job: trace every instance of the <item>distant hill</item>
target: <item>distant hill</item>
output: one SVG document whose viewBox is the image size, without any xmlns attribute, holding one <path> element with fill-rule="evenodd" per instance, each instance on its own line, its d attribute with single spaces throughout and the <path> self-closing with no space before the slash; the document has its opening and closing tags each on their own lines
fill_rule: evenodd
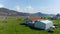
<svg viewBox="0 0 60 34">
<path fill-rule="evenodd" d="M 0 8 L 0 15 L 2 15 L 7 16 L 5 15 L 12 16 L 26 16 L 30 14 L 26 13 L 18 12 L 17 11 L 6 9 L 8 8 Z"/>
<path fill-rule="evenodd" d="M 40 12 L 32 14 L 28 13 L 18 12 L 19 11 L 10 10 L 6 8 L 0 8 L 0 15 L 2 15 L 7 16 L 5 15 L 10 16 L 31 16 L 29 15 L 34 16 L 54 16 L 54 14 L 45 14 Z"/>
<path fill-rule="evenodd" d="M 56 16 L 53 14 L 46 14 L 39 12 L 37 13 L 36 13 L 33 15 L 40 16 Z"/>
</svg>

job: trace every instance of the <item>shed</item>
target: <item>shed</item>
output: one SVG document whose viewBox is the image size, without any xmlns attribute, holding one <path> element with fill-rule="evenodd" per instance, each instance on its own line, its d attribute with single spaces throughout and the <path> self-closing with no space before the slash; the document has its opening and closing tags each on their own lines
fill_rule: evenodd
<svg viewBox="0 0 60 34">
<path fill-rule="evenodd" d="M 42 29 L 46 30 L 53 26 L 53 23 L 51 21 L 47 20 L 42 20 L 35 22 L 34 25 L 35 28 Z"/>
</svg>

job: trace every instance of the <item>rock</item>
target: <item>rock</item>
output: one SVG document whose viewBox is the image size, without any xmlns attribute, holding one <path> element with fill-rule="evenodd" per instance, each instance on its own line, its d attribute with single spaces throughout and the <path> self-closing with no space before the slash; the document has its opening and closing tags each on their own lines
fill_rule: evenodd
<svg viewBox="0 0 60 34">
<path fill-rule="evenodd" d="M 48 32 L 53 33 L 55 31 L 53 30 L 48 30 Z"/>
</svg>

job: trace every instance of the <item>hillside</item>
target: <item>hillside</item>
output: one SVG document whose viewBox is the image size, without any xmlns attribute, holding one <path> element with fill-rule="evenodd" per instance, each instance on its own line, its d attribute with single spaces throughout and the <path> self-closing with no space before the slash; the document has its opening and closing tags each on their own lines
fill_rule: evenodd
<svg viewBox="0 0 60 34">
<path fill-rule="evenodd" d="M 18 12 L 17 11 L 6 9 L 8 8 L 0 8 L 0 15 L 2 15 L 7 16 L 5 15 L 12 16 L 26 16 L 30 14 L 26 13 Z"/>
<path fill-rule="evenodd" d="M 39 12 L 38 12 L 33 15 L 40 16 L 56 16 L 53 14 L 47 14 Z"/>
<path fill-rule="evenodd" d="M 12 16 L 56 16 L 53 14 L 46 14 L 39 12 L 33 14 L 29 13 L 25 13 L 12 10 L 5 8 L 0 8 L 0 15 L 7 16 L 5 15 Z"/>
</svg>

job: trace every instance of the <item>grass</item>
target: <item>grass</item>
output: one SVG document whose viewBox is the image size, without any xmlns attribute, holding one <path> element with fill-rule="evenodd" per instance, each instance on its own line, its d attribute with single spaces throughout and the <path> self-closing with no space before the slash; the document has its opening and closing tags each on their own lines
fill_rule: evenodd
<svg viewBox="0 0 60 34">
<path fill-rule="evenodd" d="M 56 28 L 54 32 L 55 33 L 50 33 L 43 30 L 39 30 L 33 29 L 30 28 L 25 26 L 26 25 L 22 25 L 20 24 L 24 23 L 24 19 L 22 18 L 18 19 L 8 19 L 5 21 L 0 21 L 0 34 L 60 34 L 60 28 Z M 60 24 L 60 20 L 50 20 L 53 21 L 55 23 L 56 23 Z M 9 16 L 9 18 L 10 18 L 10 17 Z M 11 16 L 11 18 L 12 18 L 12 17 Z"/>
</svg>

